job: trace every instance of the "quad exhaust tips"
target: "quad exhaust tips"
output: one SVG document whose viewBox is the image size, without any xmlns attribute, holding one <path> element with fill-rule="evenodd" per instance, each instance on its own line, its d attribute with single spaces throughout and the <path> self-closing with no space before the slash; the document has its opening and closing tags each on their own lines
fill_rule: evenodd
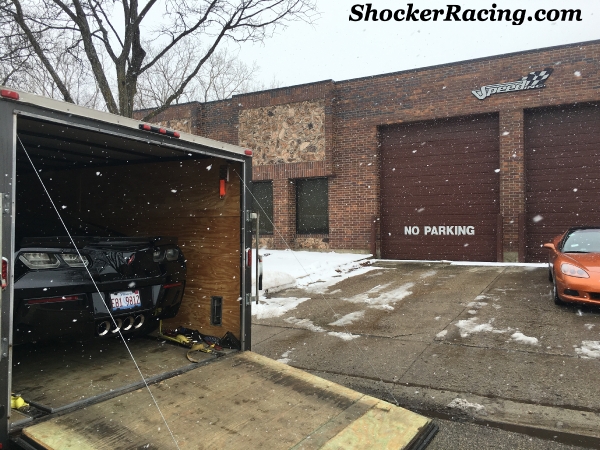
<svg viewBox="0 0 600 450">
<path fill-rule="evenodd" d="M 114 335 L 120 332 L 129 332 L 141 328 L 145 321 L 145 317 L 142 313 L 135 316 L 128 316 L 124 318 L 115 318 L 116 326 L 112 320 L 106 320 L 98 322 L 96 326 L 96 334 L 101 337 L 108 335 Z"/>
</svg>

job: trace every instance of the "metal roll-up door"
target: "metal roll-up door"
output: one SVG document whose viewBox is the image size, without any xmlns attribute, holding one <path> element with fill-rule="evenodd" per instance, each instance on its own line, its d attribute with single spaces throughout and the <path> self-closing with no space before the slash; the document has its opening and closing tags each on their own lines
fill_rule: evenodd
<svg viewBox="0 0 600 450">
<path fill-rule="evenodd" d="M 482 261 L 497 261 L 497 227 L 499 211 L 499 126 L 497 115 L 482 115 L 381 127 L 380 132 L 381 154 L 381 254 L 384 259 L 406 259 Z"/>
<path fill-rule="evenodd" d="M 526 262 L 538 262 L 547 260 L 547 250 L 543 249 L 542 245 L 572 226 L 600 225 L 600 106 L 596 104 L 584 104 L 526 111 L 525 116 L 526 215 L 525 235 L 526 249 Z"/>
</svg>

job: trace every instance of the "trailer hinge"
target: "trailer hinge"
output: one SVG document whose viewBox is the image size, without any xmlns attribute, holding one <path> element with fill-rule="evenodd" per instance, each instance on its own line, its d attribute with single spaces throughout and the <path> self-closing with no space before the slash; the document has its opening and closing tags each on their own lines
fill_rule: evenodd
<svg viewBox="0 0 600 450">
<path fill-rule="evenodd" d="M 7 358 L 8 356 L 8 338 L 4 337 L 5 338 L 2 338 L 0 345 L 0 359 Z"/>
</svg>

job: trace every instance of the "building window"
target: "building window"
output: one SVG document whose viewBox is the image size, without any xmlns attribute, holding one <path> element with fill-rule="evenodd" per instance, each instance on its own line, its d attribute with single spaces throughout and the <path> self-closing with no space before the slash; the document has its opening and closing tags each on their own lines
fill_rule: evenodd
<svg viewBox="0 0 600 450">
<path fill-rule="evenodd" d="M 253 212 L 260 212 L 260 235 L 273 234 L 273 184 L 270 182 L 253 182 L 253 193 L 254 197 L 253 208 Z"/>
<path fill-rule="evenodd" d="M 297 180 L 296 185 L 296 228 L 297 234 L 325 234 L 329 233 L 328 215 L 328 179 L 324 178 L 316 178 L 314 179 L 305 179 Z"/>
</svg>

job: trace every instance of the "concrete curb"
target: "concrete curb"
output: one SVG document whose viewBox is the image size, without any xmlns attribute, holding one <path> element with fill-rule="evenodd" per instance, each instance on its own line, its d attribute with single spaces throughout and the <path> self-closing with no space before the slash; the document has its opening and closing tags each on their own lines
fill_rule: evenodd
<svg viewBox="0 0 600 450">
<path fill-rule="evenodd" d="M 372 396 L 394 403 L 391 393 L 402 407 L 430 417 L 462 421 L 469 421 L 571 445 L 577 445 L 592 448 L 600 448 L 600 410 L 596 411 L 523 403 L 507 399 L 493 398 L 470 394 L 400 384 L 386 383 L 364 378 L 307 370 L 319 376 Z"/>
</svg>

